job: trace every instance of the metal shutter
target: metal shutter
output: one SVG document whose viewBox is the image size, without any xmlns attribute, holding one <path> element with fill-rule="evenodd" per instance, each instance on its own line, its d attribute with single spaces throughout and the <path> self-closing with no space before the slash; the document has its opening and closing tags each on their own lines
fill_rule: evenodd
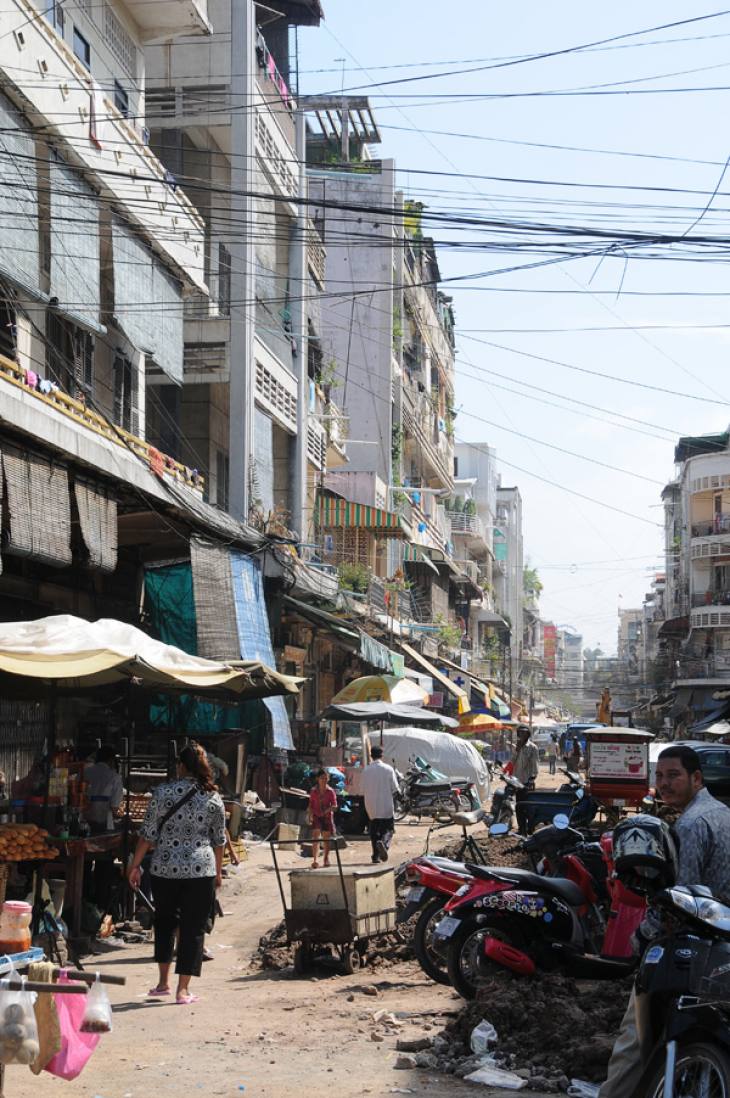
<svg viewBox="0 0 730 1098">
<path fill-rule="evenodd" d="M 50 276 L 51 295 L 57 297 L 60 310 L 82 325 L 100 330 L 100 261 L 99 206 L 97 193 L 76 173 L 52 154 L 50 164 L 51 261 Z"/>
<path fill-rule="evenodd" d="M 6 97 L 0 93 L 0 271 L 15 283 L 35 295 L 40 293 L 38 189 L 35 140 L 26 121 Z"/>
</svg>

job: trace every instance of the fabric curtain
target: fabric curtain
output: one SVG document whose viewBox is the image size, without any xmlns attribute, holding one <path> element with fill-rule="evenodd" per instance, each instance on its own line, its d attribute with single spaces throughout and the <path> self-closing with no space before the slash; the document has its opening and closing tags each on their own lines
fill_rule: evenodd
<svg viewBox="0 0 730 1098">
<path fill-rule="evenodd" d="M 35 295 L 40 294 L 40 275 L 38 187 L 35 140 L 27 122 L 7 98 L 0 93 L 0 272 L 17 285 Z"/>
<path fill-rule="evenodd" d="M 65 467 L 32 453 L 25 453 L 10 447 L 3 447 L 2 458 L 9 523 L 9 539 L 5 552 L 26 557 L 56 567 L 72 564 L 71 541 L 71 519 L 68 474 Z"/>
<path fill-rule="evenodd" d="M 255 559 L 240 552 L 229 550 L 230 557 L 241 658 L 261 661 L 272 667 L 276 667 L 264 595 L 261 568 Z M 272 720 L 273 746 L 278 749 L 294 750 L 289 717 L 283 697 L 263 698 Z"/>
<path fill-rule="evenodd" d="M 104 487 L 76 478 L 74 485 L 74 493 L 77 506 L 82 537 L 88 551 L 90 566 L 105 572 L 112 572 L 116 569 L 118 552 L 117 504 Z"/>
<path fill-rule="evenodd" d="M 99 202 L 97 193 L 74 171 L 52 154 L 50 164 L 51 265 L 50 274 L 51 295 L 58 299 L 60 310 L 79 324 L 100 330 L 100 253 Z"/>
<path fill-rule="evenodd" d="M 113 217 L 112 224 L 115 317 L 128 338 L 137 349 L 152 357 L 161 370 L 176 384 L 183 384 L 183 315 L 182 292 L 179 284 L 167 273 L 148 247 L 119 218 Z"/>
</svg>

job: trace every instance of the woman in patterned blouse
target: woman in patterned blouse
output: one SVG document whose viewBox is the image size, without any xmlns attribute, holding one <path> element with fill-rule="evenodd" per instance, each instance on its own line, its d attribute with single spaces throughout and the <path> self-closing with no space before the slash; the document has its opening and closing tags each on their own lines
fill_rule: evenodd
<svg viewBox="0 0 730 1098">
<path fill-rule="evenodd" d="M 151 870 L 155 915 L 154 923 L 155 939 L 154 958 L 159 967 L 159 982 L 148 994 L 153 997 L 170 995 L 169 975 L 172 962 L 176 932 L 178 936 L 176 971 L 178 978 L 176 1002 L 186 1006 L 198 998 L 189 991 L 190 978 L 201 973 L 205 929 L 221 879 L 223 850 L 225 842 L 225 813 L 223 803 L 215 788 L 205 753 L 199 745 L 188 745 L 182 749 L 178 758 L 177 780 L 160 785 L 153 793 L 128 875 L 130 886 L 137 890 L 141 877 L 141 862 L 152 848 Z"/>
</svg>

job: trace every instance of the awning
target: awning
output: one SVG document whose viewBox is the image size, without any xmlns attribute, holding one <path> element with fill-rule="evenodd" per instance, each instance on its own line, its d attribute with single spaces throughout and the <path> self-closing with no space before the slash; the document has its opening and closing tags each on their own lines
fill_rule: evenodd
<svg viewBox="0 0 730 1098">
<path fill-rule="evenodd" d="M 356 651 L 360 650 L 360 633 L 337 616 L 286 595 L 283 600 L 286 607 L 292 610 L 302 617 L 319 627 L 325 629 L 349 647 Z"/>
<path fill-rule="evenodd" d="M 476 620 L 482 623 L 502 626 L 508 629 L 510 628 L 504 617 L 497 613 L 486 608 L 481 608 L 476 613 Z"/>
<path fill-rule="evenodd" d="M 457 721 L 431 710 L 426 710 L 415 705 L 398 704 L 377 702 L 343 703 L 331 704 L 319 715 L 319 719 L 361 722 L 370 722 L 383 721 L 389 724 L 454 728 L 458 725 Z"/>
<path fill-rule="evenodd" d="M 425 547 L 411 543 L 407 543 L 404 547 L 404 562 L 424 564 L 438 575 L 438 569 L 432 561 L 428 551 Z"/>
<path fill-rule="evenodd" d="M 56 615 L 32 621 L 0 623 L 0 670 L 16 675 L 57 681 L 78 688 L 138 679 L 146 686 L 181 689 L 189 691 L 227 691 L 241 698 L 264 698 L 298 692 L 297 680 L 282 674 L 258 661 L 237 661 L 225 664 L 193 656 L 176 647 L 157 641 L 135 627 L 112 619 L 102 619 L 92 622 L 70 615 Z"/>
<path fill-rule="evenodd" d="M 683 635 L 689 631 L 689 616 L 684 616 L 666 619 L 659 628 L 658 633 L 658 637 L 664 637 L 672 635 Z"/>
<path fill-rule="evenodd" d="M 376 533 L 386 532 L 392 537 L 410 537 L 410 530 L 400 514 L 375 507 L 348 501 L 341 498 L 321 496 L 319 502 L 319 525 L 324 528 L 357 528 L 370 530 Z"/>
<path fill-rule="evenodd" d="M 405 654 L 421 667 L 457 699 L 459 713 L 463 714 L 470 710 L 470 701 L 467 693 L 462 687 L 458 686 L 429 662 L 422 654 L 403 641 L 400 641 L 400 645 Z"/>
</svg>

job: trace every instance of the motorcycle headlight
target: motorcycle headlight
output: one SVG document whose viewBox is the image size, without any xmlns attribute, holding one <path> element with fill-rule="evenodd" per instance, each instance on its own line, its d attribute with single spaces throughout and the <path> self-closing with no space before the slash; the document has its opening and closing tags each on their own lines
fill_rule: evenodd
<svg viewBox="0 0 730 1098">
<path fill-rule="evenodd" d="M 418 866 L 412 864 L 407 866 L 405 872 L 405 878 L 410 883 L 420 881 L 421 872 Z"/>
<path fill-rule="evenodd" d="M 690 893 L 682 889 L 677 888 L 668 890 L 669 896 L 674 907 L 693 917 L 697 916 L 697 901 Z"/>
<path fill-rule="evenodd" d="M 697 918 L 711 926 L 724 931 L 730 931 L 730 907 L 727 906 L 715 900 L 707 899 L 698 899 L 696 902 L 697 914 Z"/>
</svg>

